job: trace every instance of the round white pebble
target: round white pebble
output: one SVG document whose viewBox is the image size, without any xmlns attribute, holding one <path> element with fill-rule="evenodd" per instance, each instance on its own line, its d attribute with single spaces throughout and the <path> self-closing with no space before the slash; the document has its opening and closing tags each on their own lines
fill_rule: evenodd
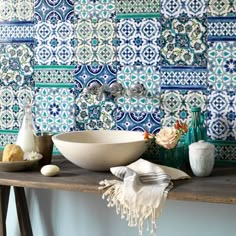
<svg viewBox="0 0 236 236">
<path fill-rule="evenodd" d="M 60 169 L 58 166 L 54 165 L 46 165 L 42 167 L 41 170 L 41 174 L 45 176 L 51 177 L 57 175 L 59 173 Z"/>
</svg>

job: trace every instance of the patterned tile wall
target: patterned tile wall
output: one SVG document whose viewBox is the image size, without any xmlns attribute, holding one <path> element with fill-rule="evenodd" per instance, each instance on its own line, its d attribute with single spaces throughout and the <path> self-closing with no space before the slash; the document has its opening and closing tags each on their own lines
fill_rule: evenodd
<svg viewBox="0 0 236 236">
<path fill-rule="evenodd" d="M 236 160 L 236 0 L 70 0 L 0 0 L 0 144 L 2 148 L 6 143 L 14 142 L 23 116 L 22 103 L 26 96 L 33 97 L 34 105 L 33 113 L 37 129 L 49 130 L 56 133 L 84 129 L 148 130 L 153 133 L 158 132 L 161 127 L 173 125 L 176 119 L 189 122 L 191 118 L 190 108 L 194 105 L 200 106 L 205 114 L 208 136 L 217 147 L 217 159 Z M 118 98 L 105 93 L 98 97 L 98 91 L 112 86 L 116 81 L 125 89 Z M 136 88 L 142 86 L 142 93 L 129 95 Z M 150 154 L 154 157 L 156 152 L 153 147 Z"/>
</svg>

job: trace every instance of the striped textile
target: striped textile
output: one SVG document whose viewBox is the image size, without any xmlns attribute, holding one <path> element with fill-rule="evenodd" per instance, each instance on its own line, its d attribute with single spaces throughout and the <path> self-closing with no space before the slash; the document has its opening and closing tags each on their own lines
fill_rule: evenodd
<svg viewBox="0 0 236 236">
<path fill-rule="evenodd" d="M 121 215 L 121 218 L 126 218 L 130 227 L 138 227 L 140 236 L 143 232 L 144 222 L 148 221 L 150 226 L 148 230 L 152 235 L 156 235 L 156 220 L 159 216 L 164 206 L 169 191 L 173 188 L 173 184 L 172 180 L 187 178 L 191 178 L 186 173 L 180 170 L 164 166 L 158 165 L 142 159 L 140 159 L 128 166 L 114 167 L 110 169 L 113 175 L 119 178 L 119 180 L 105 180 L 100 182 L 101 187 L 99 188 L 104 190 L 103 197 L 107 199 L 108 203 L 108 207 L 116 207 L 117 213 Z"/>
</svg>

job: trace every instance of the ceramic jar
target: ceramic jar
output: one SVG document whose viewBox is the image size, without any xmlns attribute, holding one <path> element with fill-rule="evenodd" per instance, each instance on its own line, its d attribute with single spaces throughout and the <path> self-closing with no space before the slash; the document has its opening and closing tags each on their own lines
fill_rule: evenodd
<svg viewBox="0 0 236 236">
<path fill-rule="evenodd" d="M 197 176 L 201 177 L 205 176 L 209 176 L 211 173 L 212 172 L 215 160 L 215 149 L 214 145 L 204 141 L 205 140 L 200 140 L 200 141 L 193 143 L 190 145 L 189 146 L 189 156 L 190 166 L 194 175 Z"/>
</svg>

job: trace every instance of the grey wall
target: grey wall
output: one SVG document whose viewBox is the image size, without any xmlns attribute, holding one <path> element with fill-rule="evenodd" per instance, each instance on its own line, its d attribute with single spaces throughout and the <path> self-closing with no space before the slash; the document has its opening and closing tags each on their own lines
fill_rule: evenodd
<svg viewBox="0 0 236 236">
<path fill-rule="evenodd" d="M 115 214 L 115 209 L 107 208 L 105 200 L 102 200 L 100 195 L 87 193 L 69 192 L 54 190 L 41 190 L 29 189 L 27 192 L 27 197 L 34 236 L 138 236 L 138 230 L 135 228 L 129 228 L 125 220 L 121 220 L 119 216 Z M 195 202 L 177 201 L 168 200 L 161 216 L 158 221 L 158 236 L 236 236 L 236 224 L 235 220 L 236 212 L 236 205 Z M 7 218 L 8 236 L 20 236 L 14 202 L 14 194 L 11 193 L 10 206 Z M 150 235 L 145 232 L 144 236 Z"/>
</svg>

